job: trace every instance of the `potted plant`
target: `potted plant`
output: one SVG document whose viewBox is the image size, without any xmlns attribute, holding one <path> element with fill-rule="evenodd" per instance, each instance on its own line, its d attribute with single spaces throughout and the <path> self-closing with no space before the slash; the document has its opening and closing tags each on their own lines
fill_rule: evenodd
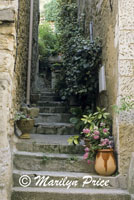
<svg viewBox="0 0 134 200">
<path fill-rule="evenodd" d="M 31 119 L 33 118 L 29 116 L 29 115 L 22 112 L 17 112 L 15 115 L 15 119 L 14 119 L 18 128 L 21 130 L 22 134 L 20 137 L 22 139 L 29 139 L 30 137 L 30 133 L 33 128 L 35 123 L 34 119 Z"/>
<path fill-rule="evenodd" d="M 114 155 L 114 144 L 113 137 L 112 137 L 110 124 L 109 113 L 107 113 L 105 108 L 101 109 L 97 107 L 97 112 L 94 113 L 89 115 L 85 115 L 83 116 L 82 121 L 84 122 L 85 126 L 82 132 L 83 137 L 85 141 L 85 147 L 86 145 L 85 151 L 84 158 L 89 164 L 95 160 L 95 169 L 98 174 L 103 175 L 112 175 L 116 170 L 116 163 Z"/>
<path fill-rule="evenodd" d="M 88 164 L 95 161 L 95 169 L 98 174 L 103 175 L 112 175 L 116 170 L 116 163 L 114 155 L 114 143 L 113 138 L 111 132 L 111 123 L 110 114 L 106 112 L 106 108 L 100 109 L 102 108 L 97 107 L 97 112 L 88 114 L 83 116 L 81 119 L 84 125 L 84 127 L 80 135 L 81 136 L 76 136 L 69 138 L 68 142 L 71 143 L 71 142 L 77 144 L 81 141 L 79 140 L 84 140 L 85 144 L 85 153 L 83 157 L 86 161 L 87 159 Z"/>
</svg>

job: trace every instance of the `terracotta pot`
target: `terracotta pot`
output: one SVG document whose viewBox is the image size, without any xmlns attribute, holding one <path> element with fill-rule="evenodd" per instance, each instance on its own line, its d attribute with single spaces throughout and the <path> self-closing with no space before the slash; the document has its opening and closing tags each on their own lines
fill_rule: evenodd
<svg viewBox="0 0 134 200">
<path fill-rule="evenodd" d="M 113 174 L 116 170 L 116 162 L 114 154 L 113 149 L 101 149 L 103 150 L 98 150 L 96 157 L 95 164 L 95 168 L 96 172 L 100 175 L 109 176 Z"/>
<path fill-rule="evenodd" d="M 84 142 L 86 147 L 90 148 L 90 140 L 88 138 L 84 138 Z"/>
<path fill-rule="evenodd" d="M 30 137 L 29 133 L 30 133 L 33 128 L 35 123 L 34 119 L 27 119 L 29 120 L 25 119 L 20 119 L 22 120 L 17 121 L 17 125 L 20 130 L 21 130 L 22 134 L 20 137 L 20 138 L 25 139 L 29 139 Z"/>
</svg>

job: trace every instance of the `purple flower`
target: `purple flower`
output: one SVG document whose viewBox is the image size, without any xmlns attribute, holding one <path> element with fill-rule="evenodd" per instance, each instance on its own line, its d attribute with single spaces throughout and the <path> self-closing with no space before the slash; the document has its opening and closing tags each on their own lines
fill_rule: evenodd
<svg viewBox="0 0 134 200">
<path fill-rule="evenodd" d="M 90 130 L 86 128 L 84 130 L 83 128 L 83 133 L 87 134 L 90 133 Z"/>
</svg>

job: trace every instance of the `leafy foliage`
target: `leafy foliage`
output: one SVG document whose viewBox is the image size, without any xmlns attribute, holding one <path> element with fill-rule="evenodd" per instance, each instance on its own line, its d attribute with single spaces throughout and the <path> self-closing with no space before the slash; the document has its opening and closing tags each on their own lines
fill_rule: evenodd
<svg viewBox="0 0 134 200">
<path fill-rule="evenodd" d="M 102 108 L 97 107 L 97 112 L 89 114 L 90 115 L 83 115 L 83 118 L 81 119 L 84 123 L 86 128 L 87 127 L 90 128 L 91 130 L 95 127 L 93 126 L 100 126 L 101 123 L 105 123 L 106 125 L 110 126 L 111 122 L 110 115 L 108 112 L 107 113 L 105 108 L 101 109 Z"/>
<path fill-rule="evenodd" d="M 84 113 L 85 115 L 90 113 L 92 111 L 87 108 L 83 111 L 84 110 L 80 107 L 72 107 L 70 110 L 71 114 L 72 112 L 73 117 L 70 118 L 70 122 L 75 125 L 75 128 L 80 132 L 81 132 L 84 126 L 83 121 L 81 119 Z"/>
<path fill-rule="evenodd" d="M 120 112 L 125 111 L 131 111 L 129 110 L 134 109 L 134 100 L 131 100 L 133 99 L 129 96 L 123 98 L 121 98 L 120 105 L 121 106 L 114 105 L 113 108 L 115 111 L 115 112 L 119 114 Z"/>
<path fill-rule="evenodd" d="M 114 147 L 114 143 L 113 138 L 111 134 L 111 123 L 110 114 L 106 112 L 106 109 L 104 108 L 100 109 L 102 108 L 97 107 L 97 111 L 96 112 L 85 115 L 84 114 L 82 119 L 81 117 L 81 120 L 83 124 L 83 130 L 82 130 L 80 135 L 75 136 L 71 136 L 68 140 L 69 144 L 73 143 L 74 144 L 79 144 L 82 138 L 83 139 L 87 142 L 85 142 L 86 147 L 85 150 L 84 159 L 88 161 L 88 163 L 89 163 L 94 160 L 96 153 L 97 150 L 102 149 L 110 149 Z"/>
<path fill-rule="evenodd" d="M 17 112 L 14 117 L 14 121 L 18 121 L 22 119 L 28 119 L 26 120 L 32 119 L 29 115 L 22 112 Z"/>
<path fill-rule="evenodd" d="M 93 41 L 95 42 L 90 42 L 90 40 L 84 36 L 84 29 L 79 26 L 77 19 L 78 10 L 77 5 L 75 1 L 63 0 L 57 0 L 59 5 L 59 14 L 57 20 L 57 26 L 59 33 L 60 37 L 60 41 L 61 51 L 63 55 L 63 61 L 62 76 L 57 87 L 59 93 L 63 99 L 67 99 L 71 96 L 77 96 L 78 100 L 81 105 L 90 104 L 88 105 L 93 105 L 96 99 L 98 92 L 98 72 L 101 62 L 101 46 L 98 40 Z"/>
<path fill-rule="evenodd" d="M 59 48 L 58 36 L 56 34 L 52 29 L 49 23 L 45 22 L 39 26 L 39 55 L 40 67 L 43 68 L 44 66 L 48 66 L 49 68 L 49 62 L 48 58 L 49 56 L 58 54 Z"/>
<path fill-rule="evenodd" d="M 54 22 L 56 20 L 58 9 L 58 5 L 57 0 L 51 0 L 50 2 L 44 5 L 44 12 L 45 20 L 49 22 L 52 21 Z"/>
</svg>

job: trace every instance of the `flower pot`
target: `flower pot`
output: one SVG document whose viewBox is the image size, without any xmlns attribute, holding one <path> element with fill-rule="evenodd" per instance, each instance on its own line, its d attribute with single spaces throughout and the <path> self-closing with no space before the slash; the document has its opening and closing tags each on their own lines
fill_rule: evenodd
<svg viewBox="0 0 134 200">
<path fill-rule="evenodd" d="M 101 149 L 103 150 L 98 150 L 96 157 L 95 164 L 95 168 L 96 172 L 100 175 L 109 176 L 113 174 L 116 170 L 116 162 L 114 154 L 113 149 Z"/>
<path fill-rule="evenodd" d="M 30 134 L 29 134 L 33 128 L 34 127 L 34 123 L 35 123 L 34 119 L 22 119 L 18 121 L 17 120 L 17 125 L 20 130 L 21 130 L 22 134 L 20 137 L 22 139 L 29 139 L 30 138 Z"/>
</svg>

